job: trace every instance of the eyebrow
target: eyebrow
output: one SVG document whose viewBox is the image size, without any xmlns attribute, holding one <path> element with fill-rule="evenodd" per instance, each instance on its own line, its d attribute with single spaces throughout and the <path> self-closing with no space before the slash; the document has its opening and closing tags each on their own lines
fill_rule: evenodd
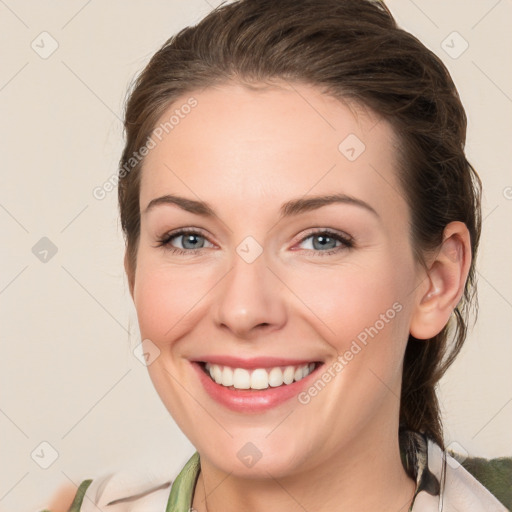
<svg viewBox="0 0 512 512">
<path fill-rule="evenodd" d="M 288 201 L 281 205 L 280 214 L 281 218 L 293 216 L 309 211 L 315 210 L 328 205 L 335 204 L 347 204 L 363 208 L 379 218 L 379 215 L 374 208 L 364 201 L 342 193 L 336 194 L 304 197 Z M 142 213 L 145 214 L 156 206 L 166 204 L 175 205 L 188 212 L 205 217 L 212 217 L 216 216 L 214 209 L 206 202 L 190 199 L 180 196 L 168 194 L 163 196 L 152 199 Z"/>
</svg>

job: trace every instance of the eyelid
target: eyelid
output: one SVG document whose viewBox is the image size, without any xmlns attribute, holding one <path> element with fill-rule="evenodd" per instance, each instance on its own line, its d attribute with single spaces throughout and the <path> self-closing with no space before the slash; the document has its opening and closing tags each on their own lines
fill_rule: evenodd
<svg viewBox="0 0 512 512">
<path fill-rule="evenodd" d="M 355 242 L 353 237 L 349 234 L 328 228 L 315 228 L 306 234 L 301 236 L 297 243 L 292 247 L 292 250 L 299 252 L 304 252 L 308 257 L 319 258 L 339 255 L 343 252 L 351 250 L 355 247 Z M 334 248 L 324 250 L 306 249 L 293 249 L 297 245 L 304 243 L 307 239 L 322 235 L 327 235 L 327 237 L 332 238 L 340 243 Z"/>
<path fill-rule="evenodd" d="M 350 249 L 354 247 L 354 238 L 347 233 L 330 228 L 311 228 L 301 235 L 299 239 L 292 244 L 292 251 L 294 246 L 302 243 L 314 236 L 325 235 L 338 241 L 341 244 L 332 249 L 321 250 L 307 249 L 298 249 L 298 251 L 305 251 L 319 256 L 326 255 L 330 255 L 340 251 Z M 194 255 L 210 247 L 202 247 L 194 249 L 183 249 L 176 247 L 170 245 L 170 241 L 175 238 L 189 234 L 195 234 L 200 236 L 206 240 L 209 244 L 216 245 L 203 232 L 202 228 L 190 227 L 186 227 L 173 230 L 166 233 L 162 236 L 158 238 L 156 247 L 162 247 L 168 251 L 180 254 Z"/>
<path fill-rule="evenodd" d="M 193 253 L 201 250 L 205 248 L 191 249 L 182 249 L 175 247 L 170 246 L 170 242 L 173 238 L 177 238 L 189 234 L 195 234 L 199 235 L 205 239 L 209 243 L 216 245 L 215 243 L 211 241 L 201 228 L 191 227 L 186 227 L 182 228 L 178 228 L 167 232 L 157 238 L 157 244 L 153 247 L 162 247 L 171 251 L 175 250 L 189 253 Z"/>
<path fill-rule="evenodd" d="M 347 243 L 354 243 L 354 238 L 350 235 L 348 233 L 330 228 L 311 228 L 310 230 L 306 230 L 306 234 L 302 234 L 294 244 L 295 245 L 304 241 L 312 236 L 317 235 L 326 234 L 341 240 Z"/>
</svg>

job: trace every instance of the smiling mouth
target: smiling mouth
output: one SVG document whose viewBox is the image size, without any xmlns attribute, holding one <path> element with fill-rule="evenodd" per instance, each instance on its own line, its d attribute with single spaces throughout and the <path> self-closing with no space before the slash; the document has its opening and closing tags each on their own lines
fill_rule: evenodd
<svg viewBox="0 0 512 512">
<path fill-rule="evenodd" d="M 289 385 L 301 380 L 309 375 L 319 367 L 322 363 L 318 362 L 312 362 L 300 365 L 280 366 L 268 368 L 257 368 L 249 370 L 244 368 L 236 368 L 224 365 L 201 362 L 200 364 L 203 370 L 213 381 L 222 386 L 227 388 L 241 390 L 261 390 Z"/>
</svg>

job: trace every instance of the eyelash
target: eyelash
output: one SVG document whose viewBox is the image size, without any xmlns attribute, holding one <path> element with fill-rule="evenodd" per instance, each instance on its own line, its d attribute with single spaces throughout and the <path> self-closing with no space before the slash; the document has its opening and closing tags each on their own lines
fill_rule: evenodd
<svg viewBox="0 0 512 512">
<path fill-rule="evenodd" d="M 327 250 L 301 249 L 310 252 L 312 252 L 321 257 L 331 255 L 339 252 L 339 251 L 353 248 L 355 244 L 353 238 L 348 235 L 341 235 L 340 233 L 332 231 L 328 229 L 323 229 L 309 232 L 307 236 L 303 237 L 299 242 L 299 244 L 314 236 L 325 235 L 338 241 L 343 244 L 335 248 Z M 164 249 L 176 254 L 183 255 L 195 255 L 205 248 L 193 249 L 181 249 L 170 245 L 171 240 L 180 236 L 188 234 L 198 235 L 206 239 L 197 229 L 181 229 L 179 231 L 168 233 L 157 240 L 157 245 L 154 247 L 163 247 Z"/>
</svg>

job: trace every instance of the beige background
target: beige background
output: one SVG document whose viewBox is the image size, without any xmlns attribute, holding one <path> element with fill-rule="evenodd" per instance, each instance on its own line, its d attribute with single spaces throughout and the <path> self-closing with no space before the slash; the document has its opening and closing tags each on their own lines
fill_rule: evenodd
<svg viewBox="0 0 512 512">
<path fill-rule="evenodd" d="M 121 117 L 124 94 L 132 77 L 167 38 L 181 28 L 195 22 L 220 2 L 211 0 L 87 1 L 30 2 L 26 0 L 0 0 L 0 33 L 3 63 L 0 69 L 1 147 L 0 223 L 2 231 L 0 287 L 1 334 L 2 338 L 0 417 L 0 510 L 16 512 L 38 509 L 60 482 L 76 482 L 115 467 L 136 466 L 173 476 L 194 450 L 161 404 L 144 367 L 131 352 L 139 342 L 135 313 L 128 293 L 122 265 L 123 245 L 117 214 L 115 190 L 100 202 L 91 192 L 115 173 L 122 145 Z M 479 262 L 480 318 L 460 357 L 441 385 L 447 442 L 476 456 L 512 455 L 512 342 L 512 244 L 511 231 L 512 205 L 511 140 L 512 98 L 510 65 L 512 4 L 509 0 L 451 1 L 392 0 L 388 4 L 399 22 L 439 55 L 451 70 L 469 117 L 468 155 L 484 181 L 484 231 Z M 51 240 L 58 252 L 43 262 L 31 250 L 43 236 Z M 454 58 L 466 42 L 470 45 L 460 56 Z M 57 43 L 58 47 L 51 56 L 44 55 Z"/>
</svg>

